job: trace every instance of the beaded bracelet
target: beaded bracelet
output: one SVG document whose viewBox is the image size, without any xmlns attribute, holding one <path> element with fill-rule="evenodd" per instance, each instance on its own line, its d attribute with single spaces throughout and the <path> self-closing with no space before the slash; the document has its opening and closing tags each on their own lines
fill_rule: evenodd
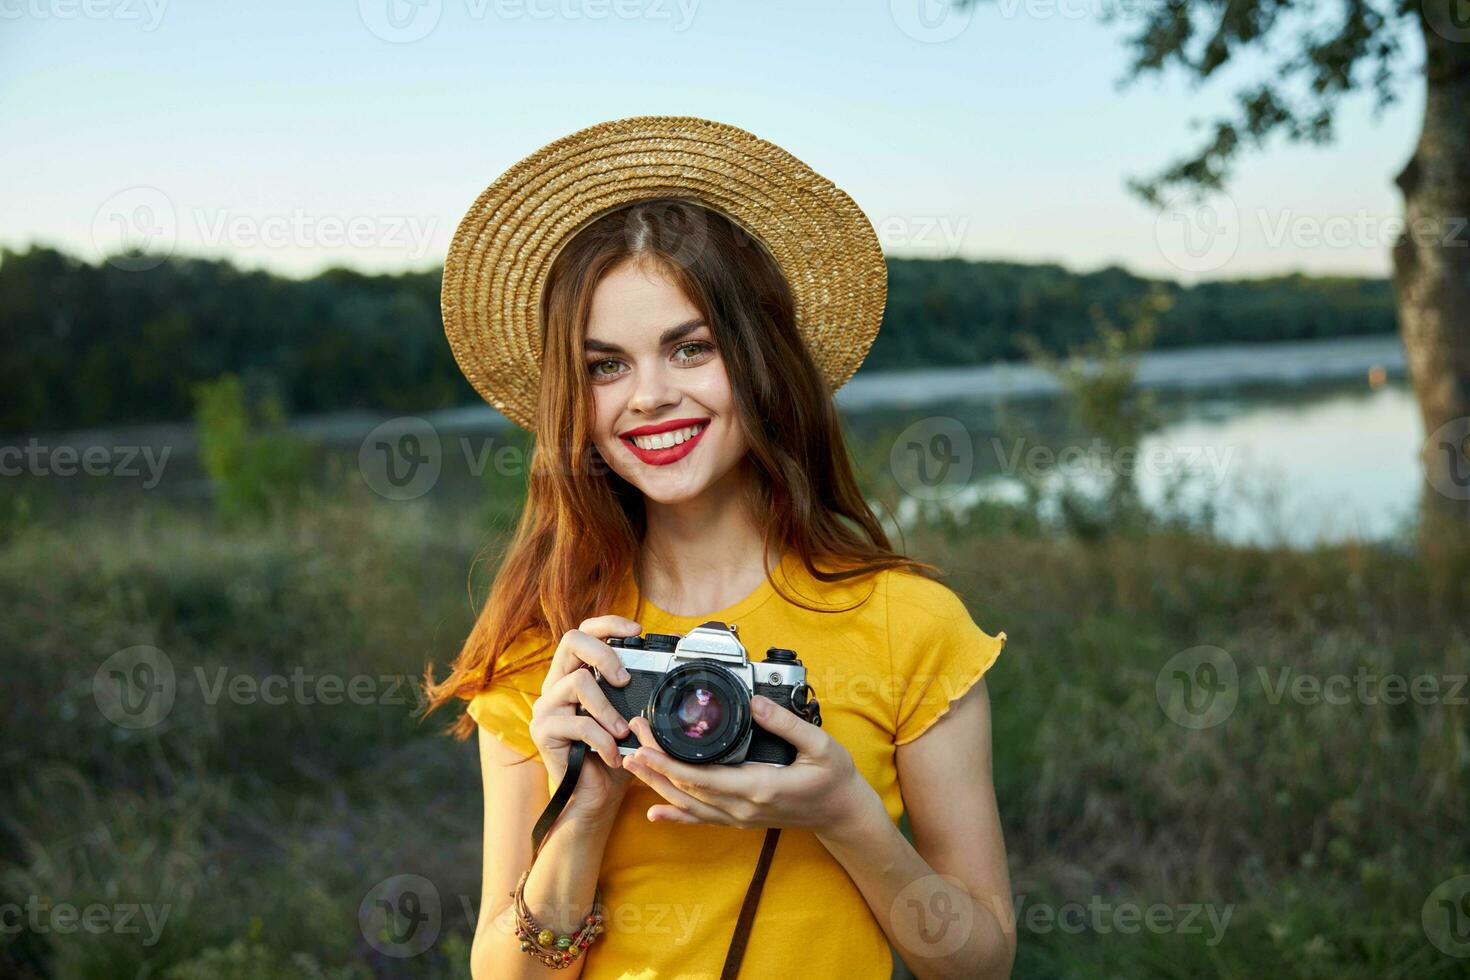
<svg viewBox="0 0 1470 980">
<path fill-rule="evenodd" d="M 581 929 L 574 935 L 556 936 L 553 931 L 538 924 L 526 904 L 523 894 L 530 872 L 528 868 L 523 874 L 515 890 L 510 894 L 513 899 L 517 923 L 514 931 L 520 940 L 519 948 L 550 967 L 561 969 L 570 965 L 588 948 L 596 936 L 604 932 L 604 916 L 600 888 L 595 891 L 592 910 L 585 918 Z"/>
</svg>

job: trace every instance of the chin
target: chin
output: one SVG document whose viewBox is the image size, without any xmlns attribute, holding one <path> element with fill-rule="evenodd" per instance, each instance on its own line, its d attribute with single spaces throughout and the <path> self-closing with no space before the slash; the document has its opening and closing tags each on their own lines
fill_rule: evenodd
<svg viewBox="0 0 1470 980">
<path fill-rule="evenodd" d="M 655 479 L 651 481 L 633 483 L 642 493 L 647 501 L 665 505 L 676 505 L 696 499 L 709 487 L 708 480 L 700 479 L 691 482 Z"/>
</svg>

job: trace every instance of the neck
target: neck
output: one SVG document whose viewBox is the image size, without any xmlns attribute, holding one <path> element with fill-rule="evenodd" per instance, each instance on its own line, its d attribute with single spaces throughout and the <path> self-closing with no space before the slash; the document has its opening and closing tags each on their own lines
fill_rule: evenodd
<svg viewBox="0 0 1470 980">
<path fill-rule="evenodd" d="M 667 505 L 645 499 L 647 528 L 639 560 L 639 577 L 648 598 L 655 606 L 678 615 L 695 615 L 728 607 L 755 590 L 766 577 L 766 561 L 774 568 L 781 554 L 774 543 L 768 554 L 762 551 L 764 527 L 748 510 L 743 492 L 751 475 L 743 462 L 720 481 L 692 500 Z"/>
</svg>

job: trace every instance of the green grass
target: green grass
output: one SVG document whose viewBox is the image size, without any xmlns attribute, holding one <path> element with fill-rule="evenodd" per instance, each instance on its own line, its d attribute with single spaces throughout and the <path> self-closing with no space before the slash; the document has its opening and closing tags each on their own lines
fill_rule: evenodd
<svg viewBox="0 0 1470 980">
<path fill-rule="evenodd" d="M 409 683 L 429 660 L 446 663 L 471 622 L 465 575 L 486 540 L 478 519 L 425 502 L 369 504 L 357 496 L 242 525 L 163 504 L 12 522 L 0 546 L 0 706 L 7 734 L 0 746 L 0 902 L 168 906 L 168 920 L 151 945 L 138 934 L 25 928 L 0 932 L 0 975 L 22 977 L 464 977 L 478 881 L 480 801 L 474 748 L 440 737 L 441 720 L 418 724 Z M 991 677 L 997 778 L 1015 894 L 1023 896 L 1017 977 L 1425 978 L 1467 976 L 1470 960 L 1445 956 L 1425 938 L 1420 911 L 1436 884 L 1470 870 L 1467 786 L 1470 734 L 1465 704 L 1273 704 L 1258 674 L 1464 673 L 1469 662 L 1470 544 L 1445 543 L 1430 561 L 1392 549 L 1345 546 L 1302 552 L 1237 548 L 1178 532 L 1090 541 L 1042 535 L 1031 520 L 993 511 L 967 529 L 935 528 L 909 535 L 906 550 L 945 567 L 981 625 L 1010 639 Z M 1156 678 L 1172 655 L 1204 643 L 1226 649 L 1239 669 L 1238 704 L 1224 723 L 1196 732 L 1169 722 L 1156 699 Z M 113 652 L 140 644 L 164 650 L 176 673 L 177 698 L 164 722 L 139 732 L 114 725 L 97 710 L 92 677 Z M 407 873 L 433 881 L 443 904 L 438 941 L 417 958 L 386 956 L 359 929 L 358 906 L 379 881 Z M 306 675 L 369 678 L 364 703 L 254 704 L 209 696 L 222 667 L 227 678 Z M 1222 937 L 1174 928 L 1123 933 L 1115 911 L 1073 933 L 1025 916 L 1029 907 L 1055 912 L 1069 905 L 1161 907 L 1177 920 L 1193 905 L 1231 914 Z"/>
</svg>

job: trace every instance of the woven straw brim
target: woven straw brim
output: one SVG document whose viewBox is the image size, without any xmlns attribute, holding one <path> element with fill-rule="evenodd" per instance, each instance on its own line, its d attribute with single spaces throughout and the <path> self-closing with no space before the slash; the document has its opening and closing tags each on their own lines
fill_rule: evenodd
<svg viewBox="0 0 1470 980">
<path fill-rule="evenodd" d="M 553 142 L 511 167 L 481 194 L 458 225 L 445 262 L 441 301 L 446 335 L 461 370 L 482 397 L 520 427 L 534 429 L 542 357 L 541 296 L 553 260 L 574 233 L 609 210 L 637 201 L 662 197 L 692 199 L 721 211 L 767 247 L 793 290 L 798 328 L 832 391 L 846 383 L 864 359 L 879 328 L 886 299 L 886 265 L 872 224 L 848 195 L 785 150 L 736 127 L 697 117 L 631 117 L 595 125 Z"/>
</svg>

